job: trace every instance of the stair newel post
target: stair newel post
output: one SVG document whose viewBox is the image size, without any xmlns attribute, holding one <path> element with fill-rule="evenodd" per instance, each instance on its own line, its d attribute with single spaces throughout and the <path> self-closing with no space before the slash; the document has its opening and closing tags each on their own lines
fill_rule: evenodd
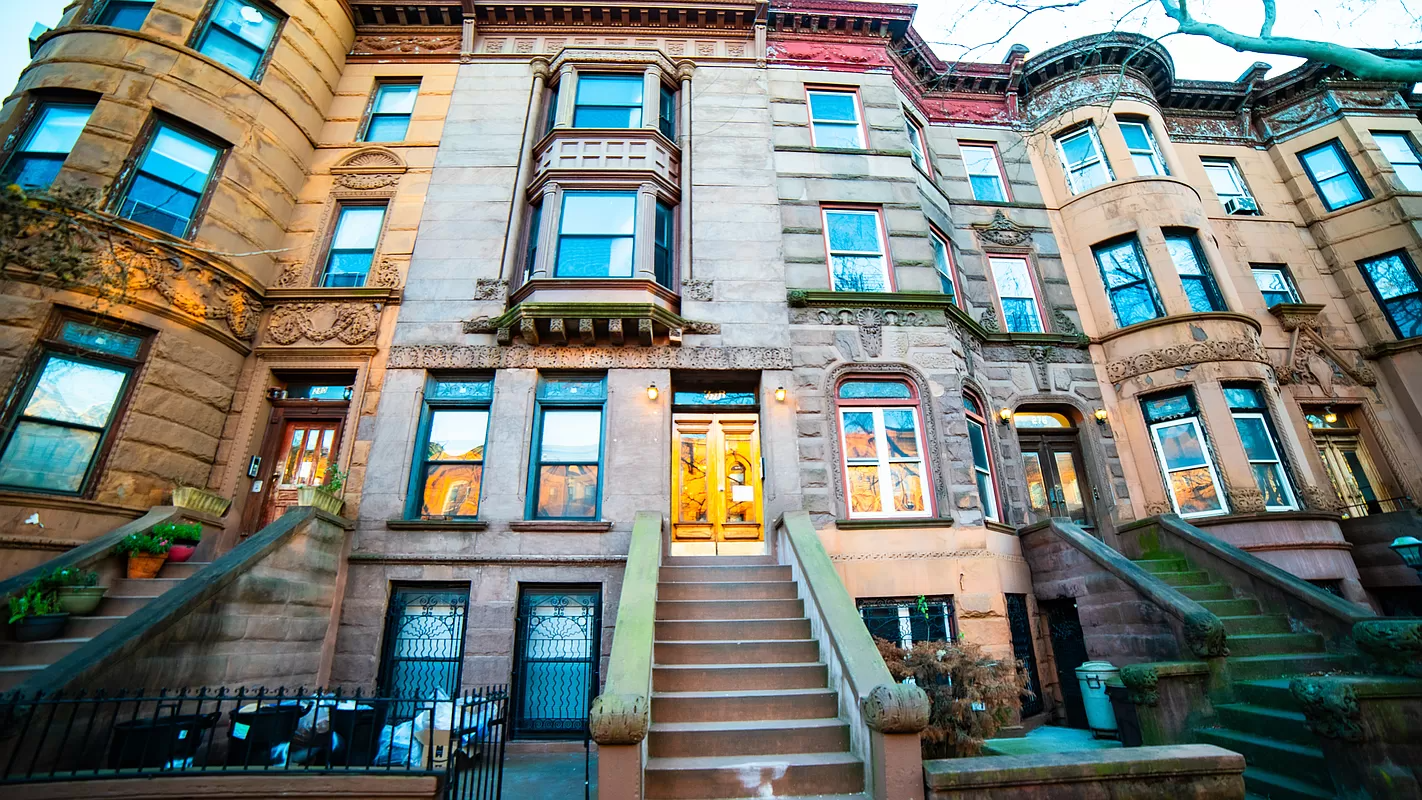
<svg viewBox="0 0 1422 800">
<path fill-rule="evenodd" d="M 613 641 L 604 691 L 592 701 L 588 723 L 590 735 L 599 745 L 599 795 L 610 798 L 639 798 L 644 796 L 644 776 L 647 754 L 645 739 L 649 728 L 654 630 L 658 577 L 662 552 L 662 515 L 658 512 L 641 511 L 636 514 L 616 617 Z"/>
</svg>

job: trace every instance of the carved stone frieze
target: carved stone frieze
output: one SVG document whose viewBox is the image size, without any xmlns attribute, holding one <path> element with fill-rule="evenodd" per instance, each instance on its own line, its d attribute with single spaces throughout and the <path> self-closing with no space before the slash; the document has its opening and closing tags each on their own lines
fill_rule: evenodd
<svg viewBox="0 0 1422 800">
<path fill-rule="evenodd" d="M 363 35 L 357 36 L 351 50 L 352 55 L 388 55 L 443 54 L 458 55 L 462 38 L 457 35 L 423 34 L 401 34 L 399 35 Z"/>
<path fill-rule="evenodd" d="M 671 346 L 598 348 L 576 347 L 510 347 L 467 345 L 415 345 L 391 347 L 389 369 L 499 369 L 503 368 L 586 369 L 628 368 L 637 369 L 745 369 L 776 370 L 791 369 L 791 348 L 735 347 L 677 347 Z"/>
<path fill-rule="evenodd" d="M 1266 350 L 1257 338 L 1251 336 L 1243 338 L 1200 341 L 1170 346 L 1141 353 L 1107 364 L 1107 377 L 1113 383 L 1158 370 L 1215 361 L 1246 361 L 1270 364 Z"/>
<path fill-rule="evenodd" d="M 697 301 L 708 302 L 714 300 L 714 285 L 712 281 L 703 281 L 689 280 L 682 282 L 681 287 L 683 297 Z"/>
<path fill-rule="evenodd" d="M 1299 487 L 1299 492 L 1305 500 L 1307 507 L 1327 511 L 1335 511 L 1340 509 L 1343 505 L 1331 488 L 1324 489 L 1312 484 L 1304 484 Z"/>
<path fill-rule="evenodd" d="M 860 344 L 868 357 L 875 358 L 882 353 L 884 326 L 901 327 L 921 327 L 932 324 L 926 312 L 862 307 L 861 308 L 819 309 L 811 313 L 795 314 L 796 322 L 813 322 L 824 325 L 852 325 L 857 326 Z"/>
<path fill-rule="evenodd" d="M 341 187 L 354 190 L 372 190 L 384 188 L 395 185 L 400 179 L 400 175 L 393 173 L 374 173 L 370 174 L 340 174 L 335 176 L 335 184 Z"/>
<path fill-rule="evenodd" d="M 373 341 L 378 334 L 380 314 L 377 304 L 365 302 L 346 302 L 342 303 L 295 303 L 278 305 L 273 311 L 267 327 L 266 340 L 276 345 L 291 345 L 303 340 L 317 344 L 337 339 L 347 345 L 358 345 Z"/>
<path fill-rule="evenodd" d="M 381 258 L 370 273 L 367 283 L 368 286 L 396 289 L 401 286 L 401 270 L 398 263 L 389 258 Z"/>
<path fill-rule="evenodd" d="M 1363 729 L 1360 709 L 1356 695 L 1349 684 L 1327 678 L 1305 678 L 1291 680 L 1290 691 L 1303 710 L 1309 730 L 1320 737 L 1355 742 L 1363 741 Z"/>
<path fill-rule="evenodd" d="M 1053 308 L 1053 321 L 1058 333 L 1070 335 L 1076 335 L 1080 332 L 1078 327 L 1062 309 Z"/>
<path fill-rule="evenodd" d="M 478 278 L 476 282 L 473 300 L 503 302 L 507 299 L 508 287 L 508 282 L 500 279 Z"/>
<path fill-rule="evenodd" d="M 1001 209 L 995 211 L 992 221 L 985 223 L 976 223 L 972 226 L 978 238 L 983 242 L 991 246 L 1008 247 L 1027 247 L 1031 241 L 1031 232 L 1010 219 Z"/>
<path fill-rule="evenodd" d="M 201 321 L 221 325 L 234 337 L 243 341 L 252 341 L 258 329 L 261 300 L 253 290 L 230 276 L 172 249 L 134 242 L 114 237 L 93 255 L 100 273 L 113 276 L 125 295 L 141 298 L 146 293 L 152 292 L 155 299 Z"/>
<path fill-rule="evenodd" d="M 1266 509 L 1263 494 L 1257 489 L 1248 487 L 1239 487 L 1232 491 L 1230 498 L 1234 513 L 1263 513 Z"/>
</svg>

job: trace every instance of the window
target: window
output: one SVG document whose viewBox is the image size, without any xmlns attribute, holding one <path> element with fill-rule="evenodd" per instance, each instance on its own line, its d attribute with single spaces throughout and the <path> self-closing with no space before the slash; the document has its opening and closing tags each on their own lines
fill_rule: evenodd
<svg viewBox="0 0 1422 800">
<path fill-rule="evenodd" d="M 1245 183 L 1237 163 L 1232 159 L 1201 159 L 1202 165 L 1220 202 L 1229 213 L 1257 213 L 1257 207 Z"/>
<path fill-rule="evenodd" d="M 677 106 L 676 99 L 677 95 L 675 91 L 665 86 L 661 86 L 660 89 L 658 125 L 660 132 L 669 139 L 675 140 L 676 134 Z"/>
<path fill-rule="evenodd" d="M 328 252 L 321 286 L 327 287 L 359 287 L 364 285 L 373 260 L 375 250 L 381 234 L 386 210 L 385 205 L 347 205 L 341 207 Z"/>
<path fill-rule="evenodd" d="M 1148 122 L 1144 118 L 1131 119 L 1117 116 L 1117 122 L 1125 141 L 1138 175 L 1145 176 L 1169 175 L 1169 171 Z"/>
<path fill-rule="evenodd" d="M 1219 477 L 1204 434 L 1193 394 L 1186 390 L 1163 395 L 1157 395 L 1141 399 L 1142 407 L 1164 477 L 1166 490 L 1175 511 L 1183 518 L 1210 516 L 1229 513 L 1219 487 Z"/>
<path fill-rule="evenodd" d="M 928 485 L 917 393 L 905 381 L 849 379 L 840 384 L 837 393 L 850 518 L 903 517 L 931 517 L 931 505 L 926 496 Z"/>
<path fill-rule="evenodd" d="M 1005 202 L 1009 201 L 1001 163 L 995 147 L 988 144 L 960 144 L 960 147 L 974 198 L 986 202 Z"/>
<path fill-rule="evenodd" d="M 1078 194 L 1111 181 L 1113 177 L 1108 164 L 1105 160 L 1094 128 L 1088 125 L 1073 132 L 1058 137 L 1057 144 L 1062 163 L 1066 171 L 1068 185 L 1073 194 Z"/>
<path fill-rule="evenodd" d="M 1335 139 L 1317 147 L 1301 152 L 1299 156 L 1305 170 L 1327 210 L 1332 211 L 1361 202 L 1369 197 L 1365 186 L 1348 158 L 1339 141 Z"/>
<path fill-rule="evenodd" d="M 417 446 L 411 498 L 417 504 L 412 514 L 421 518 L 475 518 L 478 514 L 493 382 L 489 379 L 432 378 L 426 386 L 424 411 Z"/>
<path fill-rule="evenodd" d="M 17 184 L 25 190 L 47 189 L 52 183 L 85 126 L 94 108 L 92 104 L 41 102 L 25 132 L 23 139 L 6 166 L 0 185 Z"/>
<path fill-rule="evenodd" d="M 1003 326 L 1007 332 L 1042 333 L 1043 328 L 1034 285 L 1027 259 L 1014 257 L 990 256 L 989 260 L 1003 314 Z"/>
<path fill-rule="evenodd" d="M 418 82 L 382 82 L 376 84 L 362 141 L 369 142 L 400 142 L 405 139 L 420 86 Z"/>
<path fill-rule="evenodd" d="M 656 283 L 670 288 L 674 257 L 673 253 L 675 221 L 671 206 L 657 200 L 655 214 L 654 239 L 654 270 Z"/>
<path fill-rule="evenodd" d="M 642 73 L 617 75 L 581 74 L 577 78 L 573 128 L 605 128 L 628 129 L 641 127 L 643 118 L 643 99 L 644 79 Z"/>
<path fill-rule="evenodd" d="M 836 291 L 853 291 L 874 292 L 891 291 L 891 283 L 884 251 L 880 215 L 877 210 L 824 209 L 824 218 L 832 289 Z"/>
<path fill-rule="evenodd" d="M 933 172 L 927 155 L 926 140 L 922 128 L 909 113 L 905 110 L 906 130 L 910 147 L 911 159 L 916 166 L 931 177 Z"/>
<path fill-rule="evenodd" d="M 133 374 L 140 365 L 146 349 L 146 336 L 129 328 L 98 321 L 87 315 L 82 318 L 61 317 L 53 323 L 41 341 L 41 351 L 33 369 L 19 382 L 22 389 L 5 428 L 7 436 L 0 454 L 0 486 L 15 490 L 78 495 L 84 492 L 100 456 L 112 434 L 130 388 Z"/>
<path fill-rule="evenodd" d="M 1210 267 L 1201 250 L 1196 235 L 1192 232 L 1177 232 L 1165 232 L 1165 242 L 1181 281 L 1192 310 L 1196 312 L 1219 311 L 1227 310 L 1212 274 Z"/>
<path fill-rule="evenodd" d="M 1132 238 L 1094 247 L 1093 251 L 1109 296 L 1117 323 L 1121 328 L 1163 316 L 1163 311 L 1137 240 Z"/>
<path fill-rule="evenodd" d="M 557 116 L 562 83 L 555 83 L 550 88 L 548 92 L 548 97 L 545 115 L 545 124 L 543 134 L 545 137 L 552 132 L 557 122 Z"/>
<path fill-rule="evenodd" d="M 1371 134 L 1394 170 L 1400 185 L 1405 191 L 1422 192 L 1422 158 L 1413 139 L 1406 132 L 1383 132 L 1375 131 Z"/>
<path fill-rule="evenodd" d="M 153 0 L 109 0 L 103 7 L 95 19 L 93 24 L 132 30 L 140 30 L 153 4 Z"/>
<path fill-rule="evenodd" d="M 535 267 L 541 226 L 541 219 L 543 209 L 541 203 L 531 206 L 528 223 L 524 267 L 524 280 L 528 280 L 532 275 Z"/>
<path fill-rule="evenodd" d="M 983 404 L 976 395 L 967 392 L 963 396 L 975 480 L 984 516 L 988 520 L 1000 520 L 993 465 L 989 451 L 988 426 Z"/>
<path fill-rule="evenodd" d="M 855 601 L 867 629 L 874 638 L 883 639 L 904 649 L 908 649 L 918 642 L 950 642 L 956 639 L 953 598 L 949 596 L 934 597 L 862 598 Z"/>
<path fill-rule="evenodd" d="M 1283 265 L 1251 265 L 1251 271 L 1255 282 L 1264 298 L 1266 307 L 1271 307 L 1280 303 L 1298 303 L 1302 302 L 1290 274 Z"/>
<path fill-rule="evenodd" d="M 1223 387 L 1225 398 L 1231 410 L 1234 422 L 1266 509 L 1270 511 L 1293 510 L 1297 508 L 1293 490 L 1283 464 L 1277 438 L 1260 390 L 1252 385 L 1227 385 Z"/>
<path fill-rule="evenodd" d="M 162 122 L 156 126 L 119 207 L 118 215 L 157 228 L 180 238 L 186 238 L 192 229 L 200 204 L 210 185 L 221 151 L 218 147 L 167 124 Z"/>
<path fill-rule="evenodd" d="M 598 519 L 600 514 L 600 464 L 602 453 L 602 419 L 606 393 L 605 378 L 600 377 L 541 378 L 537 391 L 537 423 L 535 427 L 530 516 L 535 519 Z"/>
<path fill-rule="evenodd" d="M 808 95 L 809 113 L 813 146 L 864 149 L 866 145 L 860 124 L 857 93 L 850 91 L 809 90 Z"/>
<path fill-rule="evenodd" d="M 1422 335 L 1422 287 L 1422 283 L 1412 261 L 1404 251 L 1394 253 L 1359 263 L 1360 268 L 1383 312 L 1399 339 L 1405 339 Z"/>
<path fill-rule="evenodd" d="M 247 78 L 257 80 L 277 33 L 280 21 L 276 15 L 249 0 L 216 0 L 216 6 L 196 46 L 197 50 Z"/>
<path fill-rule="evenodd" d="M 635 230 L 637 195 L 633 192 L 594 192 L 578 191 L 564 193 L 559 228 L 558 252 L 554 275 L 561 278 L 595 277 L 604 278 L 631 278 L 634 272 Z"/>
<path fill-rule="evenodd" d="M 936 230 L 931 230 L 930 240 L 933 252 L 935 270 L 938 274 L 943 293 L 950 296 L 957 304 L 955 270 L 951 256 L 949 242 Z"/>
<path fill-rule="evenodd" d="M 387 612 L 378 680 L 378 696 L 419 702 L 398 702 L 390 705 L 388 714 L 395 719 L 411 719 L 437 697 L 455 698 L 460 691 L 469 593 L 468 582 L 461 585 L 424 583 L 396 584 L 392 587 Z"/>
</svg>

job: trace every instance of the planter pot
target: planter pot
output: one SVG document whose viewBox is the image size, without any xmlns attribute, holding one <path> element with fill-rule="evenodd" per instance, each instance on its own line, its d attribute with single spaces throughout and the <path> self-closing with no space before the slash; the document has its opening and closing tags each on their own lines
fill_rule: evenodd
<svg viewBox="0 0 1422 800">
<path fill-rule="evenodd" d="M 172 501 L 174 506 L 185 508 L 210 514 L 219 517 L 223 516 L 231 505 L 231 500 L 208 490 L 190 486 L 179 486 L 172 491 Z"/>
<path fill-rule="evenodd" d="M 126 577 L 130 579 L 150 579 L 155 577 L 167 559 L 167 554 L 143 554 L 135 553 L 128 556 Z"/>
<path fill-rule="evenodd" d="M 167 555 L 167 561 L 174 563 L 181 563 L 189 560 L 197 549 L 197 543 L 188 544 L 175 543 L 170 545 L 170 549 Z"/>
<path fill-rule="evenodd" d="M 339 515 L 344 503 L 342 498 L 311 486 L 300 486 L 298 490 L 298 506 L 313 506 L 320 510 L 333 514 Z"/>
<path fill-rule="evenodd" d="M 69 617 L 68 612 L 27 617 L 15 623 L 14 630 L 15 640 L 19 642 L 30 642 L 47 640 L 59 637 L 65 628 Z"/>
<path fill-rule="evenodd" d="M 60 607 L 64 612 L 73 615 L 85 615 L 92 614 L 103 598 L 108 587 L 97 586 L 95 587 L 65 587 L 57 590 L 57 600 Z"/>
</svg>

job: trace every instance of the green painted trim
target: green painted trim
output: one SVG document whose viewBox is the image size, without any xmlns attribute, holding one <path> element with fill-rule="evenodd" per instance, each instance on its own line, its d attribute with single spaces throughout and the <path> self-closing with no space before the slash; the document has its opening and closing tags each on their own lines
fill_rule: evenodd
<svg viewBox="0 0 1422 800">
<path fill-rule="evenodd" d="M 650 303 L 586 303 L 566 302 L 554 303 L 524 302 L 515 306 L 488 322 L 489 328 L 513 327 L 523 318 L 538 319 L 611 318 L 634 319 L 650 319 L 670 327 L 684 327 L 690 324 L 688 320 L 658 305 Z M 576 336 L 577 331 L 572 331 L 569 336 Z M 633 330 L 630 334 L 635 337 L 637 331 Z"/>
<path fill-rule="evenodd" d="M 846 292 L 816 289 L 795 288 L 787 290 L 787 304 L 793 308 L 822 307 L 869 307 L 891 309 L 916 309 L 939 310 L 978 339 L 989 344 L 1074 348 L 1083 349 L 1090 344 L 1089 338 L 1080 334 L 1030 333 L 1010 333 L 990 332 L 955 303 L 951 296 L 940 292 L 918 291 L 883 292 Z"/>
<path fill-rule="evenodd" d="M 85 569 L 109 556 L 120 541 L 132 533 L 144 532 L 161 523 L 184 517 L 187 510 L 171 506 L 155 506 L 142 516 L 61 554 L 35 567 L 0 582 L 0 600 L 23 592 L 31 583 L 55 569 L 71 567 Z"/>
<path fill-rule="evenodd" d="M 862 520 L 840 519 L 836 521 L 836 527 L 841 530 L 875 530 L 905 528 L 928 528 L 951 527 L 955 521 L 951 518 L 936 518 L 873 519 Z"/>
<path fill-rule="evenodd" d="M 603 695 L 636 695 L 650 698 L 657 587 L 662 547 L 662 516 L 657 512 L 639 511 L 635 517 L 614 628 L 614 634 Z"/>
</svg>

